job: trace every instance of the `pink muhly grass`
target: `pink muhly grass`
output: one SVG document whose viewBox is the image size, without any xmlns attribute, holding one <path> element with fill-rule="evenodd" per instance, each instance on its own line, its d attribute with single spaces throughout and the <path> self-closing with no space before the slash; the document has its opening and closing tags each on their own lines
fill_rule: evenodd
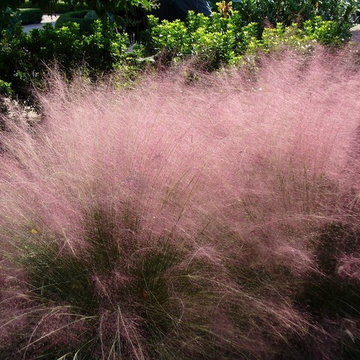
<svg viewBox="0 0 360 360">
<path fill-rule="evenodd" d="M 28 305 L 14 306 L 5 300 L 1 304 L 12 317 L 38 303 L 48 310 L 37 316 L 25 316 L 29 323 L 10 321 L 11 326 L 17 325 L 26 340 L 19 340 L 21 348 L 30 356 L 55 346 L 74 356 L 82 341 L 88 342 L 95 359 L 199 358 L 274 358 L 280 342 L 285 347 L 289 336 L 305 337 L 310 329 L 322 326 L 311 322 L 308 315 L 291 303 L 294 290 L 303 275 L 317 268 L 311 244 L 319 229 L 329 222 L 342 222 L 356 228 L 355 215 L 346 209 L 360 190 L 358 181 L 359 73 L 350 70 L 334 55 L 319 54 L 306 62 L 289 53 L 281 61 L 268 61 L 255 79 L 248 80 L 242 72 L 232 72 L 222 77 L 209 74 L 193 85 L 185 85 L 178 74 L 147 78 L 135 91 L 120 91 L 107 87 L 93 87 L 80 80 L 67 86 L 57 74 L 52 77 L 49 91 L 39 95 L 43 116 L 41 122 L 7 121 L 7 132 L 2 134 L 2 146 L 0 184 L 0 229 L 3 257 L 20 263 L 24 297 L 29 297 Z M 54 268 L 54 276 L 65 273 L 78 272 L 81 282 L 72 289 L 97 300 L 74 299 L 69 294 L 59 300 L 56 291 L 43 300 L 41 280 L 34 289 L 25 285 L 40 275 L 33 269 L 45 263 Z M 257 273 L 276 274 L 268 280 L 257 282 Z M 349 259 L 338 270 L 348 276 Z M 77 335 L 66 340 L 67 326 Z M 8 345 L 10 341 L 6 327 L 0 325 Z M 70 310 L 62 312 L 54 310 L 69 305 Z M 86 331 L 86 341 L 79 334 Z"/>
</svg>

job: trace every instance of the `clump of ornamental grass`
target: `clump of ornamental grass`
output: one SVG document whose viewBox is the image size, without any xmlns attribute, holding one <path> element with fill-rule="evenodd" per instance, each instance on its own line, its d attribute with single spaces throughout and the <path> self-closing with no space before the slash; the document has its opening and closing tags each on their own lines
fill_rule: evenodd
<svg viewBox="0 0 360 360">
<path fill-rule="evenodd" d="M 314 358 L 336 359 L 357 354 L 359 316 L 355 305 L 360 304 L 358 251 L 359 247 L 359 122 L 360 104 L 357 100 L 360 76 L 338 56 L 318 53 L 306 62 L 289 53 L 281 60 L 264 60 L 263 68 L 254 78 L 240 71 L 204 76 L 190 84 L 175 73 L 145 78 L 139 87 L 130 91 L 117 91 L 105 86 L 94 87 L 80 80 L 67 84 L 56 74 L 51 77 L 49 91 L 38 95 L 42 110 L 42 120 L 36 123 L 20 117 L 4 118 L 7 130 L 1 134 L 0 213 L 0 237 L 1 241 L 0 354 L 2 359 L 290 359 Z"/>
</svg>

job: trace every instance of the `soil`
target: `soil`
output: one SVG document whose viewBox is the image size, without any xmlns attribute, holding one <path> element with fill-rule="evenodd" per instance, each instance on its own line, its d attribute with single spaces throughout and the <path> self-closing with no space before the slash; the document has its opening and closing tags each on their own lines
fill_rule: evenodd
<svg viewBox="0 0 360 360">
<path fill-rule="evenodd" d="M 357 25 L 351 29 L 352 35 L 352 40 L 355 42 L 360 46 L 360 24 L 358 25 Z"/>
</svg>

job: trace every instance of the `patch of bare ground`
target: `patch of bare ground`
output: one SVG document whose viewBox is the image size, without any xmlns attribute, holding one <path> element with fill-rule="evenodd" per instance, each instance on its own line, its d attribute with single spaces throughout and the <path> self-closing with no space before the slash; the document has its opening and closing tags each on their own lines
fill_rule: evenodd
<svg viewBox="0 0 360 360">
<path fill-rule="evenodd" d="M 351 29 L 352 35 L 352 40 L 355 42 L 359 45 L 360 45 L 360 24 L 357 25 Z"/>
</svg>

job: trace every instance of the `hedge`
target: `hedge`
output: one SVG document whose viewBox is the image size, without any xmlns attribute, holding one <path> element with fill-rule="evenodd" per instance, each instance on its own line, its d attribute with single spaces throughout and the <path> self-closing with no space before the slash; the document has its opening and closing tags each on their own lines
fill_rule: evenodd
<svg viewBox="0 0 360 360">
<path fill-rule="evenodd" d="M 41 22 L 42 16 L 43 15 L 42 11 L 38 8 L 22 8 L 20 9 L 19 9 L 21 21 L 22 25 L 32 24 L 36 24 Z"/>
<path fill-rule="evenodd" d="M 52 4 L 51 9 L 48 10 L 49 13 L 60 14 L 67 13 L 65 12 L 84 10 L 88 9 L 88 6 L 85 4 L 78 4 L 74 5 L 60 1 L 55 4 Z M 21 8 L 32 8 L 38 6 L 37 2 L 35 1 L 25 1 L 21 4 Z"/>
<path fill-rule="evenodd" d="M 86 10 L 82 10 L 78 11 L 74 11 L 62 14 L 58 19 L 56 22 L 55 26 L 56 28 L 60 28 L 66 24 L 70 22 L 79 24 L 80 26 L 80 31 L 84 33 L 90 33 L 91 31 L 92 26 L 94 22 L 97 18 L 97 16 L 95 12 L 91 10 L 90 11 Z"/>
</svg>

